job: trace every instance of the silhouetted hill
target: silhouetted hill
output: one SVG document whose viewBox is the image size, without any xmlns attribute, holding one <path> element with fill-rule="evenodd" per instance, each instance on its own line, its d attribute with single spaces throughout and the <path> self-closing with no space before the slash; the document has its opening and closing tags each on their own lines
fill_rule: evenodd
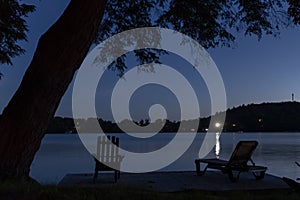
<svg viewBox="0 0 300 200">
<path fill-rule="evenodd" d="M 282 102 L 280 103 L 267 103 L 243 105 L 235 108 L 228 109 L 226 112 L 226 119 L 223 130 L 225 132 L 236 132 L 240 131 L 245 132 L 300 132 L 300 102 Z M 52 133 L 75 133 L 76 129 L 72 118 L 55 117 L 49 125 L 47 132 Z M 100 119 L 97 119 L 104 132 L 109 133 L 118 133 L 122 132 L 117 123 Z M 165 120 L 165 125 L 160 132 L 177 132 L 180 122 L 175 121 Z M 95 132 L 89 125 L 92 119 L 81 119 L 77 121 L 77 127 L 86 132 Z M 203 132 L 208 128 L 210 121 L 210 117 L 205 118 L 201 118 L 199 123 L 198 132 Z M 196 127 L 190 126 L 193 124 L 193 120 L 181 121 L 184 131 L 189 132 Z M 149 120 L 145 119 L 135 123 L 141 126 L 145 126 L 149 124 Z M 163 120 L 158 120 L 155 123 L 163 124 Z M 125 120 L 119 123 L 128 123 L 129 120 Z"/>
<path fill-rule="evenodd" d="M 282 102 L 280 103 L 267 103 L 257 104 L 243 105 L 236 108 L 228 109 L 226 113 L 226 122 L 224 127 L 224 131 L 245 131 L 243 132 L 262 131 L 274 132 L 276 131 L 280 132 L 285 131 L 300 132 L 300 102 Z"/>
</svg>

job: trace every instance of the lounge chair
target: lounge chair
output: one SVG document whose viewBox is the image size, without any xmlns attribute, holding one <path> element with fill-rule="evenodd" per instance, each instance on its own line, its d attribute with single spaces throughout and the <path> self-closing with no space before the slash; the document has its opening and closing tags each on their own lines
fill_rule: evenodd
<svg viewBox="0 0 300 200">
<path fill-rule="evenodd" d="M 295 163 L 299 168 L 300 166 L 300 162 L 299 164 L 296 160 Z M 298 178 L 295 180 L 300 180 L 300 178 Z"/>
<path fill-rule="evenodd" d="M 114 181 L 117 182 L 117 181 L 120 177 L 120 165 L 123 158 L 123 156 L 119 155 L 119 148 L 118 150 L 119 144 L 119 138 L 114 136 L 110 137 L 111 136 L 99 136 L 97 142 L 97 150 L 96 154 L 92 155 L 94 156 L 95 164 L 95 170 L 93 180 L 94 184 L 96 182 L 98 175 L 98 171 L 114 171 Z"/>
<path fill-rule="evenodd" d="M 267 169 L 267 167 L 261 166 L 256 166 L 251 157 L 254 151 L 258 144 L 258 142 L 256 141 L 240 141 L 236 146 L 236 147 L 229 160 L 229 161 L 218 159 L 196 159 L 195 161 L 196 167 L 196 171 L 198 176 L 204 175 L 207 169 L 209 168 L 221 170 L 224 174 L 228 174 L 229 178 L 232 182 L 234 182 L 238 181 L 240 173 L 243 172 L 252 172 L 256 179 L 259 180 L 264 178 L 265 173 Z M 203 171 L 200 170 L 200 163 L 202 163 L 207 164 Z M 233 172 L 237 172 L 237 174 L 235 177 Z M 251 165 L 248 165 L 249 160 L 251 163 Z"/>
<path fill-rule="evenodd" d="M 300 183 L 297 182 L 289 178 L 285 177 L 282 178 L 284 182 L 288 184 L 292 190 L 298 193 L 300 193 Z"/>
</svg>

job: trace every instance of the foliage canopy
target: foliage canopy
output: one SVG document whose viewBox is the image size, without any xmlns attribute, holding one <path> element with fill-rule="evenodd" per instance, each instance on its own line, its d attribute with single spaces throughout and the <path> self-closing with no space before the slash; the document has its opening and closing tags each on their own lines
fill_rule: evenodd
<svg viewBox="0 0 300 200">
<path fill-rule="evenodd" d="M 1 0 L 0 3 L 0 59 L 0 63 L 12 64 L 11 58 L 18 56 L 23 53 L 24 53 L 24 49 L 17 42 L 21 40 L 26 40 L 26 31 L 28 31 L 25 19 L 28 15 L 30 13 L 34 11 L 35 7 L 31 5 L 22 4 L 18 1 L 12 0 Z"/>
<path fill-rule="evenodd" d="M 104 17 L 100 26 L 98 36 L 95 41 L 100 42 L 113 35 L 129 29 L 141 27 L 156 26 L 173 29 L 188 35 L 199 42 L 204 48 L 213 48 L 219 46 L 230 46 L 234 40 L 237 32 L 241 32 L 246 35 L 255 35 L 260 39 L 264 34 L 277 36 L 281 28 L 293 24 L 300 25 L 300 1 L 296 0 L 253 0 L 249 1 L 245 0 L 221 0 L 217 1 L 197 0 L 129 0 L 125 1 L 121 0 L 108 0 Z M 24 49 L 18 44 L 19 41 L 26 40 L 27 25 L 25 19 L 36 8 L 32 5 L 22 4 L 20 0 L 0 0 L 0 63 L 12 64 L 12 58 L 24 53 Z M 136 58 L 142 64 L 152 62 L 159 62 L 159 54 L 163 52 L 147 49 L 149 50 L 135 51 Z M 123 72 L 126 67 L 124 63 L 126 55 L 116 60 L 110 68 Z"/>
</svg>

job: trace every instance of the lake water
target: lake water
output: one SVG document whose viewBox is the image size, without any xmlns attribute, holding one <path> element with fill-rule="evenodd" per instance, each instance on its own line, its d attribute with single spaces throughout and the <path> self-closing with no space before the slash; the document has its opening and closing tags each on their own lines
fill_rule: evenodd
<svg viewBox="0 0 300 200">
<path fill-rule="evenodd" d="M 256 140 L 260 143 L 255 151 L 253 157 L 254 162 L 258 165 L 268 166 L 268 173 L 281 177 L 285 176 L 294 179 L 300 176 L 300 168 L 296 166 L 295 161 L 300 162 L 300 133 L 222 133 L 219 138 L 216 134 L 216 146 L 206 158 L 213 158 L 217 157 L 228 160 L 237 142 L 241 140 Z M 44 138 L 40 149 L 37 153 L 35 158 L 31 167 L 31 176 L 40 182 L 46 184 L 56 184 L 68 173 L 93 173 L 95 163 L 92 157 L 83 145 L 77 134 L 47 134 Z M 150 139 L 135 139 L 125 134 L 110 134 L 117 135 L 120 139 L 120 145 L 122 148 L 137 152 L 147 152 L 158 149 L 169 143 L 175 135 L 175 133 L 164 133 L 157 135 Z M 197 156 L 205 134 L 199 133 L 190 147 L 179 159 L 170 165 L 159 171 L 195 171 L 194 160 Z"/>
</svg>

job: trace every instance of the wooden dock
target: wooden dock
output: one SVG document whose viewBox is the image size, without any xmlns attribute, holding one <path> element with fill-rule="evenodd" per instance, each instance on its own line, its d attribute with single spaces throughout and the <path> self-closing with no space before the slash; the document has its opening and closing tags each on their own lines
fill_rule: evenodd
<svg viewBox="0 0 300 200">
<path fill-rule="evenodd" d="M 157 172 L 136 174 L 130 173 L 121 173 L 121 177 L 117 183 L 114 183 L 114 173 L 100 173 L 95 184 L 93 182 L 93 174 L 68 174 L 60 181 L 59 186 L 99 187 L 113 185 L 120 185 L 138 187 L 164 192 L 173 192 L 191 190 L 223 191 L 230 190 L 257 190 L 280 189 L 290 188 L 281 178 L 267 174 L 263 180 L 257 180 L 249 173 L 241 173 L 240 179 L 237 183 L 233 183 L 229 180 L 228 176 L 223 174 L 219 171 L 209 171 L 203 176 L 197 176 L 195 172 Z"/>
</svg>

